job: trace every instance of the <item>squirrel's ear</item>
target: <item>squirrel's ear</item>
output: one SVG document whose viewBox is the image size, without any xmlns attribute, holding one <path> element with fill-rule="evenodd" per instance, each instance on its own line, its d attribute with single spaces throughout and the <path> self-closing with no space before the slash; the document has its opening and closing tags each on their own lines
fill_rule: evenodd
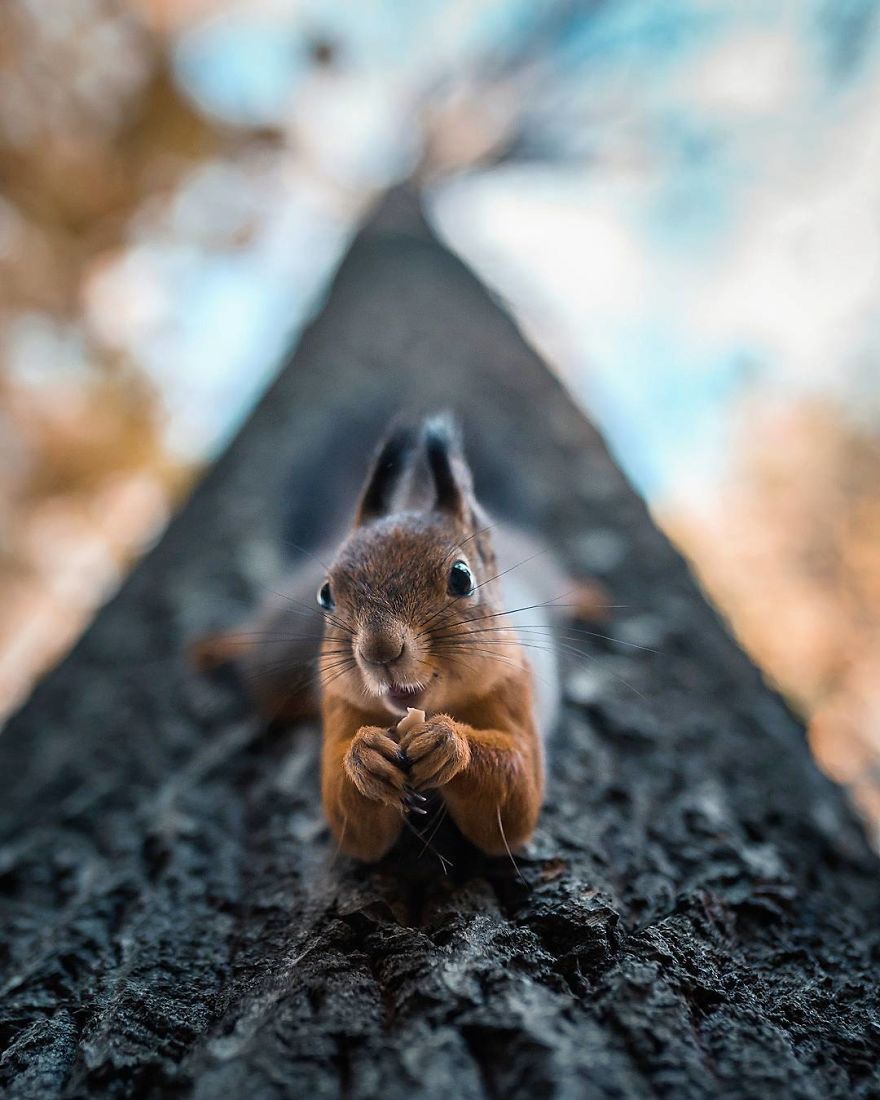
<svg viewBox="0 0 880 1100">
<path fill-rule="evenodd" d="M 455 423 L 449 415 L 441 415 L 427 420 L 424 429 L 424 441 L 425 451 L 435 491 L 435 508 L 464 520 L 470 515 L 473 493 L 472 478 L 463 450 L 459 431 Z"/>
<path fill-rule="evenodd" d="M 392 508 L 395 493 L 417 445 L 417 436 L 411 426 L 401 426 L 394 429 L 379 447 L 362 491 L 355 515 L 355 526 L 362 525 L 387 514 Z"/>
</svg>

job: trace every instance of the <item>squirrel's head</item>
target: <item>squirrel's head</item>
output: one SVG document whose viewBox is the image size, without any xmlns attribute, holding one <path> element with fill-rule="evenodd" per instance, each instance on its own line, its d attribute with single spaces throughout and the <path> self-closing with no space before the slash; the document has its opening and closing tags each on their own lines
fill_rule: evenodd
<svg viewBox="0 0 880 1100">
<path fill-rule="evenodd" d="M 317 595 L 325 616 L 325 636 L 320 663 L 324 690 L 343 697 L 356 706 L 375 706 L 377 700 L 391 716 L 401 717 L 409 706 L 435 711 L 488 689 L 509 671 L 512 632 L 503 625 L 490 528 L 474 497 L 472 479 L 455 425 L 447 416 L 428 419 L 420 431 L 409 427 L 395 429 L 378 450 L 360 497 L 353 528 L 340 549 Z"/>
</svg>

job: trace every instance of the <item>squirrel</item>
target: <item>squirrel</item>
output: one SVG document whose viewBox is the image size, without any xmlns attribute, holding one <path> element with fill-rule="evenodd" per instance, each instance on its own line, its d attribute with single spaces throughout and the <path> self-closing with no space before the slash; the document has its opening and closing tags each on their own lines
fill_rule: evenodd
<svg viewBox="0 0 880 1100">
<path fill-rule="evenodd" d="M 365 862 L 378 861 L 396 844 L 409 813 L 423 813 L 428 792 L 437 792 L 462 835 L 487 855 L 509 854 L 530 839 L 538 819 L 545 787 L 544 740 L 554 724 L 561 694 L 549 612 L 565 578 L 548 554 L 521 533 L 490 522 L 477 500 L 457 424 L 446 414 L 393 428 L 378 449 L 360 495 L 351 530 L 326 568 L 316 557 L 249 621 L 246 634 L 233 630 L 196 643 L 193 656 L 203 671 L 234 660 L 242 671 L 260 710 L 269 717 L 297 720 L 320 713 L 322 725 L 321 793 L 325 817 L 341 851 Z M 595 612 L 595 589 L 578 587 L 581 611 Z M 540 569 L 516 569 L 542 558 Z"/>
</svg>

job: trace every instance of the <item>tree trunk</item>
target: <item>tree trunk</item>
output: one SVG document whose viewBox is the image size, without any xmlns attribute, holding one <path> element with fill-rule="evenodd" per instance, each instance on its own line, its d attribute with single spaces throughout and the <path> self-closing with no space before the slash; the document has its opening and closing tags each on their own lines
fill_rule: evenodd
<svg viewBox="0 0 880 1100">
<path fill-rule="evenodd" d="M 479 282 L 428 233 L 409 192 L 389 197 L 351 249 L 322 312 L 239 437 L 68 659 L 48 677 L 0 737 L 0 880 L 2 887 L 0 1082 L 8 1098 L 193 1096 L 198 1098 L 351 1097 L 841 1097 L 880 1097 L 880 869 L 840 791 L 816 770 L 798 722 L 738 649 L 577 408 Z M 621 605 L 607 632 L 657 653 L 592 636 L 567 655 L 567 704 L 551 753 L 547 803 L 536 839 L 516 861 L 483 859 L 448 832 L 433 843 L 455 864 L 449 872 L 415 839 L 374 869 L 337 857 L 319 812 L 317 727 L 267 730 L 253 718 L 234 683 L 200 681 L 181 657 L 187 639 L 235 619 L 277 581 L 283 526 L 296 543 L 316 546 L 349 510 L 367 453 L 398 406 L 459 409 L 485 504 L 546 532 L 573 569 L 599 578 Z"/>
</svg>

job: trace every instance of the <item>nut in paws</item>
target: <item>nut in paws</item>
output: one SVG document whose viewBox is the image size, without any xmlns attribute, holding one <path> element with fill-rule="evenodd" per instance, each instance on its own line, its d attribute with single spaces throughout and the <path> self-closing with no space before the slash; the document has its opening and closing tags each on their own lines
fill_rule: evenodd
<svg viewBox="0 0 880 1100">
<path fill-rule="evenodd" d="M 440 787 L 447 783 L 470 763 L 470 749 L 466 738 L 457 730 L 453 721 L 447 715 L 436 715 L 422 723 L 414 726 L 401 736 L 401 746 L 409 766 L 407 779 L 410 786 L 416 790 Z"/>
</svg>

